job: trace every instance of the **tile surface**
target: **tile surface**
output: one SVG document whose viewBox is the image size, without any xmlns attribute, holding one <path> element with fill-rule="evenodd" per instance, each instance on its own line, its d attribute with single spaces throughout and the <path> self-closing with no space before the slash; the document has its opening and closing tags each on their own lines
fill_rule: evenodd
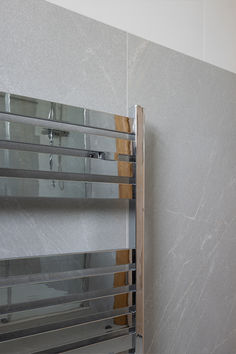
<svg viewBox="0 0 236 354">
<path fill-rule="evenodd" d="M 1 18 L 0 25 L 1 40 L 0 45 L 0 90 L 28 96 L 120 114 L 126 114 L 127 109 L 126 94 L 126 34 L 123 32 L 58 7 L 41 0 L 0 0 L 0 7 Z M 122 208 L 122 203 L 116 204 L 109 202 L 94 203 L 89 212 L 89 203 L 64 201 L 52 203 L 25 201 L 21 200 L 9 202 L 1 200 L 0 205 L 1 210 L 0 253 L 1 258 L 66 252 L 79 252 L 87 250 L 122 248 L 127 247 L 126 215 Z"/>
<path fill-rule="evenodd" d="M 50 2 L 105 23 L 156 43 L 192 56 L 236 73 L 236 43 L 235 39 L 236 27 L 236 4 L 235 0 L 151 0 L 147 1 L 143 0 L 99 0 L 99 3 L 92 0 L 46 0 Z"/>
<path fill-rule="evenodd" d="M 127 0 L 99 0 L 99 3 L 93 0 L 47 0 L 50 2 L 77 12 L 92 18 L 141 37 L 155 42 L 198 58 L 202 58 L 203 38 L 203 13 L 202 6 L 203 0 Z"/>
<path fill-rule="evenodd" d="M 1 0 L 0 5 L 1 20 L 0 25 L 1 38 L 0 49 L 0 89 L 27 96 L 86 107 L 103 111 L 126 114 L 126 97 L 124 93 L 126 89 L 126 34 L 118 30 L 113 30 L 108 26 L 53 5 L 41 0 Z"/>
<path fill-rule="evenodd" d="M 235 119 L 236 109 L 236 76 L 212 66 L 133 36 L 129 36 L 129 105 L 137 103 L 144 107 L 146 118 L 146 223 L 145 246 L 145 332 L 146 354 L 235 354 L 236 310 L 235 291 L 236 293 L 235 266 L 236 240 L 235 236 L 236 174 L 236 123 Z"/>
<path fill-rule="evenodd" d="M 0 242 L 1 246 L 0 251 L 0 258 L 24 257 L 25 256 L 69 253 L 121 248 L 126 247 L 126 217 L 124 214 L 124 208 L 126 208 L 126 202 L 117 200 L 112 202 L 104 200 L 99 201 L 87 200 L 60 200 L 14 199 L 12 200 L 1 198 L 0 207 Z"/>
<path fill-rule="evenodd" d="M 127 35 L 123 32 L 56 7 L 40 0 L 1 0 L 0 5 L 2 19 L 0 23 L 1 36 L 0 51 L 0 89 L 15 93 L 123 114 L 134 104 L 140 104 L 145 108 L 147 137 L 146 174 L 145 296 L 145 332 L 146 354 L 234 354 L 236 350 L 236 280 L 235 276 L 236 262 L 235 214 L 236 198 L 236 102 L 236 79 L 235 75 L 128 34 L 128 54 L 127 50 Z M 127 246 L 127 230 L 126 215 L 122 211 L 125 202 L 93 201 L 47 201 L 15 199 L 0 199 L 0 258 L 117 248 Z"/>
</svg>

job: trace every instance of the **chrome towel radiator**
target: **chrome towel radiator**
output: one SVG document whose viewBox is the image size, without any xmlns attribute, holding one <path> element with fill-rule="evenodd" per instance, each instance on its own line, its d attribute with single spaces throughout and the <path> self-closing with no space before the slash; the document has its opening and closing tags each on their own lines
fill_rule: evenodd
<svg viewBox="0 0 236 354">
<path fill-rule="evenodd" d="M 144 250 L 144 126 L 143 109 L 136 105 L 130 118 L 6 93 L 0 93 L 0 197 L 57 198 L 123 199 L 128 201 L 129 235 L 129 248 L 80 253 L 40 256 L 0 260 L 0 352 L 5 354 L 10 353 L 94 353 L 98 354 L 123 353 L 142 353 L 144 334 L 144 272 L 143 268 Z"/>
</svg>

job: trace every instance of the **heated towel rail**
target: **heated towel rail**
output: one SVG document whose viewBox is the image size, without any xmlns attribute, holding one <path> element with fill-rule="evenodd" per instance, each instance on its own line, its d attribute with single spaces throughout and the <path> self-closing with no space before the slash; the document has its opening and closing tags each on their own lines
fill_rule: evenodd
<svg viewBox="0 0 236 354">
<path fill-rule="evenodd" d="M 53 255 L 0 260 L 0 353 L 9 353 L 133 353 L 138 352 L 138 345 L 143 345 L 144 297 L 143 253 L 144 249 L 144 128 L 143 108 L 135 106 L 130 118 L 6 93 L 0 93 L 0 197 L 74 198 L 121 199 L 128 199 L 129 233 L 129 242 L 130 248 L 81 253 Z"/>
</svg>

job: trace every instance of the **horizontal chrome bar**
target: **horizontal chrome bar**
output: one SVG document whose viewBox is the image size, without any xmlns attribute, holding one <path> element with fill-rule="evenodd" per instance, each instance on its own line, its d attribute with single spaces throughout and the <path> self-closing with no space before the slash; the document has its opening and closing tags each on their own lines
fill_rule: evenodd
<svg viewBox="0 0 236 354">
<path fill-rule="evenodd" d="M 86 346 L 95 343 L 129 334 L 130 333 L 134 333 L 135 330 L 133 325 L 125 324 L 121 326 L 116 325 L 112 326 L 110 325 L 114 323 L 115 318 L 102 320 L 100 324 L 89 323 L 82 326 L 74 326 L 48 332 L 40 333 L 35 335 L 13 339 L 0 343 L 0 352 L 5 354 L 14 353 L 20 354 L 31 353 L 60 353 Z M 119 317 L 124 316 L 130 321 L 132 315 L 123 315 Z M 110 329 L 106 329 L 106 325 L 112 328 Z"/>
<path fill-rule="evenodd" d="M 135 156 L 129 155 L 119 154 L 110 152 L 100 151 L 88 150 L 72 148 L 58 146 L 38 144 L 34 144 L 15 141 L 4 140 L 0 140 L 0 149 L 16 150 L 23 151 L 54 154 L 71 156 L 84 157 L 95 159 L 111 161 L 116 161 L 135 162 Z"/>
<path fill-rule="evenodd" d="M 112 353 L 115 354 L 126 354 L 135 353 L 134 342 L 134 338 L 135 334 L 130 334 L 128 335 L 119 337 L 114 339 L 106 340 L 102 342 L 94 344 L 91 344 L 85 347 L 79 348 L 72 350 L 66 351 L 67 354 L 96 354 L 100 353 L 105 354 L 110 354 L 111 352 L 111 347 L 112 349 Z"/>
<path fill-rule="evenodd" d="M 135 311 L 135 293 L 126 293 L 107 297 L 90 300 L 83 302 L 73 302 L 69 304 L 57 305 L 49 307 L 42 307 L 38 309 L 28 310 L 4 315 L 0 316 L 0 333 L 2 334 L 30 328 L 34 328 L 55 323 L 59 323 L 80 318 L 84 318 L 91 315 L 91 314 L 102 315 L 102 313 L 116 309 L 123 309 L 130 307 L 132 311 Z M 124 301 L 125 298 L 128 301 Z"/>
<path fill-rule="evenodd" d="M 111 183 L 83 182 L 85 181 L 63 181 L 63 189 L 60 188 L 59 181 L 53 180 L 53 185 L 51 179 L 23 178 L 13 177 L 9 178 L 0 176 L 0 196 L 5 197 L 35 198 L 46 198 L 48 199 L 53 198 L 79 199 L 77 198 L 86 199 L 135 199 L 135 185 L 127 185 L 129 184 L 122 185 L 130 192 L 124 196 L 119 193 L 119 184 Z"/>
<path fill-rule="evenodd" d="M 113 274 L 121 272 L 126 272 L 131 270 L 135 270 L 135 264 L 129 264 L 125 265 L 119 265 L 108 267 L 89 268 L 80 270 L 76 270 L 64 272 L 47 273 L 31 274 L 18 276 L 0 277 L 0 288 L 8 287 L 17 285 L 22 284 L 35 284 L 39 283 L 59 281 L 64 280 L 75 279 L 83 277 L 89 277 L 96 276 L 100 275 Z"/>
<path fill-rule="evenodd" d="M 113 153 L 116 160 L 117 148 L 117 140 L 111 137 L 92 135 L 75 131 L 67 131 L 44 128 L 37 125 L 24 124 L 19 122 L 9 122 L 0 120 L 0 139 L 11 141 L 12 138 L 18 142 L 33 144 L 48 145 L 52 145 L 56 147 L 61 147 L 78 149 Z M 119 149 L 119 154 L 132 155 L 135 150 L 134 144 L 132 141 L 128 140 L 119 139 L 119 146 L 122 145 L 122 150 Z M 9 131 L 5 129 L 6 123 L 10 131 L 10 136 L 7 132 Z"/>
<path fill-rule="evenodd" d="M 57 347 L 43 351 L 35 353 L 33 354 L 54 354 L 65 353 L 74 349 L 83 348 L 89 345 L 95 344 L 103 342 L 103 343 L 108 340 L 117 338 L 121 338 L 129 334 L 133 334 L 135 331 L 135 327 L 130 327 L 132 328 L 118 330 L 114 332 L 100 336 L 93 337 L 86 340 L 76 342 Z M 110 350 L 108 353 L 106 354 L 110 354 Z M 97 351 L 96 354 L 98 354 Z"/>
<path fill-rule="evenodd" d="M 62 296 L 54 298 L 44 299 L 20 303 L 5 305 L 0 305 L 0 315 L 17 312 L 22 311 L 49 306 L 68 303 L 76 301 L 86 301 L 105 297 L 112 296 L 124 293 L 132 292 L 136 292 L 136 285 L 129 285 L 121 287 L 107 289 L 97 290 L 83 293 L 79 293 L 71 294 L 66 296 Z"/>
<path fill-rule="evenodd" d="M 50 254 L 35 256 L 30 256 L 10 258 L 4 258 L 0 259 L 0 274 L 4 274 L 4 271 L 2 271 L 7 261 L 7 267 L 12 264 L 14 268 L 11 272 L 12 275 L 18 275 L 22 274 L 22 265 L 25 272 L 32 273 L 32 267 L 34 266 L 33 262 L 43 261 L 45 267 L 45 262 L 47 263 L 52 261 L 54 266 L 53 269 L 58 269 L 54 262 L 59 262 L 61 268 L 62 263 L 64 263 L 68 266 L 69 259 L 73 257 L 73 262 L 78 261 L 77 257 L 82 257 L 86 256 L 95 257 L 99 257 L 99 261 L 99 265 L 105 266 L 109 266 L 116 265 L 116 258 L 117 253 L 126 251 L 131 252 L 135 255 L 136 249 L 128 248 L 121 248 L 117 249 L 99 250 L 83 252 L 62 253 L 54 254 Z M 110 257 L 107 261 L 106 255 L 110 255 L 112 254 L 114 258 L 113 261 Z M 121 264 L 129 264 L 134 262 L 127 262 L 125 259 Z M 98 263 L 97 261 L 93 260 L 93 261 L 95 267 Z M 51 270 L 52 265 L 50 262 L 48 266 Z M 76 270 L 78 266 L 76 263 L 75 268 L 76 266 Z"/>
<path fill-rule="evenodd" d="M 25 116 L 30 116 L 36 118 L 48 119 L 75 124 L 78 124 L 123 132 L 134 132 L 134 126 L 135 120 L 126 116 L 122 116 L 115 114 L 92 110 L 91 109 L 59 103 L 52 102 L 35 98 L 22 96 L 4 92 L 0 92 L 0 111 L 7 113 L 18 114 Z"/>
<path fill-rule="evenodd" d="M 127 315 L 135 312 L 135 306 L 131 306 L 133 307 L 129 307 L 107 311 L 100 313 L 92 314 L 78 318 L 71 319 L 66 321 L 47 324 L 47 323 L 43 325 L 35 327 L 20 329 L 13 331 L 5 332 L 0 334 L 0 342 L 2 342 L 22 337 L 25 337 L 51 331 L 62 329 L 68 327 L 87 324 L 85 323 L 95 322 L 107 319 L 118 317 L 122 315 Z"/>
<path fill-rule="evenodd" d="M 125 336 L 129 334 L 134 334 L 135 332 L 135 327 L 129 327 L 131 328 L 117 330 L 117 331 L 113 332 L 100 336 L 92 337 L 86 340 L 76 342 L 57 347 L 43 351 L 39 352 L 35 352 L 34 354 L 56 354 L 65 353 L 74 349 L 76 349 L 88 346 L 97 343 L 103 342 L 107 340 L 121 337 Z"/>
<path fill-rule="evenodd" d="M 78 174 L 110 176 L 119 176 L 119 171 L 122 166 L 122 177 L 134 177 L 134 164 L 131 162 L 125 162 L 111 161 L 100 159 L 92 159 L 87 157 L 83 157 L 59 155 L 55 155 L 48 153 L 41 153 L 30 151 L 25 151 L 2 149 L 0 147 L 0 167 L 16 170 L 20 169 L 32 171 L 57 172 L 71 174 L 71 173 Z M 10 158 L 6 158 L 7 155 Z"/>
<path fill-rule="evenodd" d="M 43 128 L 65 131 L 74 131 L 93 135 L 104 136 L 121 139 L 128 140 L 135 140 L 135 133 L 126 133 L 108 129 L 104 129 L 96 127 L 86 126 L 64 122 L 60 122 L 58 121 L 32 117 L 2 112 L 0 112 L 0 120 L 4 121 L 13 122 L 17 122 L 25 124 L 30 124 L 36 126 L 45 127 Z"/>
<path fill-rule="evenodd" d="M 0 168 L 0 176 L 3 177 L 29 178 L 56 180 L 69 181 L 78 181 L 93 182 L 106 183 L 129 184 L 135 184 L 135 178 L 126 177 L 120 176 L 114 176 L 98 175 L 88 174 L 72 173 L 62 172 L 34 170 L 17 169 L 9 168 Z"/>
</svg>

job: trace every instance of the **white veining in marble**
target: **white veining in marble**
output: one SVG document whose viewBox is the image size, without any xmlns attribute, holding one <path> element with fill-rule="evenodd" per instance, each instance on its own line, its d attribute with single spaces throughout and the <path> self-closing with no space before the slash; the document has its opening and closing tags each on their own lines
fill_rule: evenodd
<svg viewBox="0 0 236 354">
<path fill-rule="evenodd" d="M 145 332 L 146 354 L 234 354 L 236 350 L 234 334 L 236 327 L 236 305 L 235 298 L 236 286 L 235 269 L 236 239 L 235 235 L 236 219 L 235 211 L 236 203 L 236 116 L 236 76 L 232 74 L 149 42 L 130 35 L 128 41 L 129 73 L 129 105 L 137 102 L 145 107 L 147 136 L 146 157 L 146 207 L 145 262 Z"/>
</svg>

